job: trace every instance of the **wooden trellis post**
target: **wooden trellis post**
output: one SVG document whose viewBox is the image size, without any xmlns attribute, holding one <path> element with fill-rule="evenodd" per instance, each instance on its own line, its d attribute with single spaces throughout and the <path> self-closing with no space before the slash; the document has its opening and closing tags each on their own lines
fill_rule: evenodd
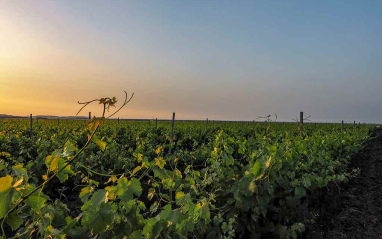
<svg viewBox="0 0 382 239">
<path fill-rule="evenodd" d="M 265 119 L 265 134 L 267 137 L 267 121 Z"/>
<path fill-rule="evenodd" d="M 171 129 L 170 141 L 172 142 L 173 140 L 174 128 L 175 116 L 175 112 L 173 112 L 172 122 Z"/>
<path fill-rule="evenodd" d="M 33 121 L 32 114 L 30 114 L 30 139 L 32 139 L 33 129 Z"/>
</svg>

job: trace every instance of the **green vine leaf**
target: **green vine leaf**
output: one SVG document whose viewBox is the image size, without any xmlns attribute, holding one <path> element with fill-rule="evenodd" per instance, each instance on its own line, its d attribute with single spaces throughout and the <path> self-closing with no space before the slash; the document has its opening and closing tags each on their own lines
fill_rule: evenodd
<svg viewBox="0 0 382 239">
<path fill-rule="evenodd" d="M 5 221 L 14 231 L 18 229 L 22 224 L 23 223 L 23 219 L 18 216 L 16 212 L 11 213 L 8 217 L 7 217 Z"/>
<path fill-rule="evenodd" d="M 25 169 L 22 164 L 19 164 L 12 167 L 12 168 L 15 173 L 16 176 L 22 177 L 26 177 L 27 178 L 28 176 L 26 167 Z"/>
<path fill-rule="evenodd" d="M 84 211 L 88 209 L 89 208 L 95 208 L 99 206 L 102 202 L 106 202 L 107 200 L 106 195 L 107 191 L 102 189 L 97 191 L 96 191 L 91 198 L 92 199 L 88 201 L 80 208 Z"/>
<path fill-rule="evenodd" d="M 99 207 L 91 207 L 86 210 L 83 215 L 84 216 L 82 222 L 83 225 L 91 230 L 92 232 L 97 234 L 102 232 L 106 230 L 108 226 L 112 224 L 114 216 L 114 211 L 111 205 L 107 203 L 103 202 L 102 202 Z"/>
<path fill-rule="evenodd" d="M 259 161 L 256 161 L 256 162 L 253 167 L 252 169 L 252 173 L 255 178 L 258 178 L 256 177 L 260 176 L 260 172 L 261 166 Z"/>
<path fill-rule="evenodd" d="M 71 169 L 71 165 L 67 165 L 60 173 L 58 173 L 57 177 L 58 177 L 61 183 L 62 183 L 68 180 L 69 177 L 68 176 L 69 174 L 73 175 L 75 174 Z M 65 166 L 66 162 L 63 158 L 59 158 L 57 162 L 58 166 L 58 170 L 60 170 Z"/>
<path fill-rule="evenodd" d="M 70 157 L 73 153 L 74 152 L 77 150 L 78 150 L 75 146 L 74 144 L 69 141 L 68 140 L 65 144 L 63 154 L 62 152 L 62 157 Z"/>
<path fill-rule="evenodd" d="M 38 193 L 36 193 L 32 195 L 25 200 L 25 203 L 30 206 L 33 210 L 41 210 L 42 207 L 44 207 L 45 203 L 47 200 L 46 196 L 41 193 L 39 196 Z"/>
<path fill-rule="evenodd" d="M 134 195 L 138 197 L 141 196 L 142 192 L 142 189 L 141 184 L 139 180 L 135 178 L 132 178 L 129 182 L 126 177 L 123 177 L 118 180 L 117 190 L 117 194 L 121 200 L 125 203 L 128 203 L 128 201 L 132 200 Z"/>
</svg>

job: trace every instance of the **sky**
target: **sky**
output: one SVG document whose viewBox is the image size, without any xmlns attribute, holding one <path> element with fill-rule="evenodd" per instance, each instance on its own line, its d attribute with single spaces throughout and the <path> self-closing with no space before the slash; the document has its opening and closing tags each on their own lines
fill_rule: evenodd
<svg viewBox="0 0 382 239">
<path fill-rule="evenodd" d="M 242 1 L 208 0 L 179 1 L 153 0 L 140 1 L 64 0 L 0 0 L 0 114 L 27 115 L 75 115 L 80 107 L 76 102 L 116 96 L 122 103 L 125 91 L 129 94 L 135 93 L 133 100 L 115 117 L 126 118 L 152 118 L 169 119 L 175 111 L 177 119 L 254 120 L 258 117 L 276 113 L 279 121 L 289 121 L 298 117 L 301 110 L 314 121 L 329 122 L 382 122 L 382 1 L 336 0 L 289 1 L 265 0 Z M 102 112 L 100 106 L 96 104 L 86 109 L 81 115 L 87 115 L 89 111 L 98 117 Z"/>
</svg>

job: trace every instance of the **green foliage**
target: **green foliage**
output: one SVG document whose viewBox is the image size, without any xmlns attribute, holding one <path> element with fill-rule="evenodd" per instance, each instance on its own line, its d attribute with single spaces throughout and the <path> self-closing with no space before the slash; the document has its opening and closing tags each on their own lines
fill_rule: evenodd
<svg viewBox="0 0 382 239">
<path fill-rule="evenodd" d="M 120 199 L 126 204 L 131 200 L 132 200 L 134 195 L 138 197 L 141 195 L 142 191 L 140 181 L 135 178 L 132 178 L 129 182 L 127 178 L 123 177 L 118 180 L 117 189 L 117 194 Z"/>
<path fill-rule="evenodd" d="M 17 238 L 180 238 L 258 238 L 271 235 L 275 238 L 302 238 L 305 230 L 304 221 L 297 221 L 295 213 L 299 206 L 307 200 L 306 196 L 333 182 L 340 184 L 355 175 L 347 169 L 350 156 L 360 150 L 374 126 L 362 126 L 359 130 L 350 128 L 341 133 L 339 125 L 329 124 L 312 125 L 307 123 L 301 136 L 298 124 L 269 124 L 266 132 L 263 124 L 214 122 L 206 131 L 204 122 L 177 122 L 173 141 L 168 140 L 171 127 L 169 122 L 158 122 L 158 128 L 148 122 L 116 121 L 100 119 L 94 119 L 85 123 L 81 121 L 60 121 L 60 127 L 56 121 L 41 120 L 34 127 L 34 138 L 28 139 L 28 121 L 1 121 L 0 126 L 0 216 L 4 221 L 6 237 L 13 235 Z M 25 199 L 17 209 L 7 214 L 21 199 L 55 174 L 55 178 Z M 97 127 L 101 127 L 75 163 L 70 162 L 85 144 Z M 103 98 L 101 104 L 114 105 L 115 99 Z"/>
<path fill-rule="evenodd" d="M 104 202 L 101 202 L 99 206 L 95 207 L 88 207 L 84 212 L 82 223 L 87 228 L 91 229 L 92 233 L 94 233 L 98 234 L 106 230 L 107 227 L 111 225 L 114 217 L 114 212 L 112 211 L 116 210 L 109 204 Z"/>
<path fill-rule="evenodd" d="M 8 215 L 5 221 L 12 229 L 13 230 L 17 230 L 23 223 L 23 219 L 19 217 L 16 213 L 10 213 L 12 214 Z"/>
</svg>

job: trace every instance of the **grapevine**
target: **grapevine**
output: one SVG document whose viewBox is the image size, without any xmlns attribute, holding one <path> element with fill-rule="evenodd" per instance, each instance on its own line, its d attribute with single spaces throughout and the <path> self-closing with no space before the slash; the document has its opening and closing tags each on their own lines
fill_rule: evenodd
<svg viewBox="0 0 382 239">
<path fill-rule="evenodd" d="M 272 120 L 272 127 L 265 128 L 263 124 L 229 123 L 217 122 L 206 130 L 205 122 L 177 122 L 173 139 L 170 141 L 171 122 L 162 121 L 156 126 L 143 121 L 116 121 L 110 118 L 132 100 L 125 94 L 125 100 L 120 107 L 106 116 L 111 107 L 115 107 L 117 99 L 108 97 L 80 103 L 82 107 L 79 113 L 88 105 L 97 102 L 103 106 L 101 117 L 92 119 L 85 128 L 82 121 L 61 121 L 60 125 L 53 121 L 41 120 L 35 125 L 32 140 L 28 134 L 28 120 L 4 120 L 0 126 L 0 208 L 1 232 L 3 238 L 183 238 L 232 238 L 270 236 L 276 238 L 292 238 L 303 237 L 305 224 L 310 218 L 302 219 L 296 216 L 299 206 L 309 202 L 309 196 L 331 184 L 338 186 L 357 174 L 347 168 L 352 155 L 361 150 L 375 126 L 363 125 L 360 129 L 346 128 L 343 132 L 334 124 L 304 124 L 304 137 L 301 137 L 299 123 L 282 124 Z M 266 119 L 270 124 L 271 119 L 268 115 Z"/>
</svg>

